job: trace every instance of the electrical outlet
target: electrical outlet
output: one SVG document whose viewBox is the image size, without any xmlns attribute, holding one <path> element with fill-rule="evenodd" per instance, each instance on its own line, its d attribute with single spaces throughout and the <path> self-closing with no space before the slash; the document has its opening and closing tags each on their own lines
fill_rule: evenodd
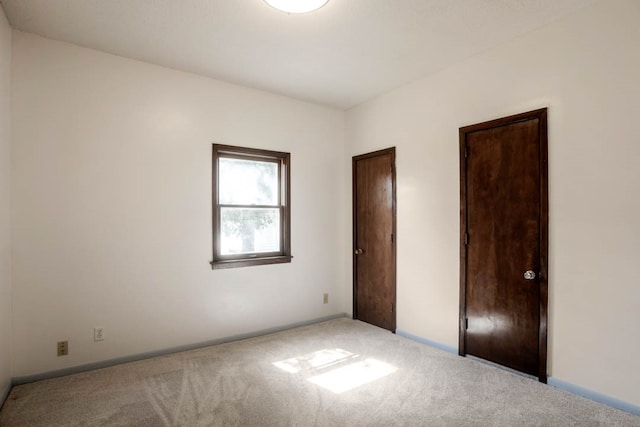
<svg viewBox="0 0 640 427">
<path fill-rule="evenodd" d="M 329 302 L 329 295 L 328 293 L 324 293 L 323 298 L 323 303 L 326 304 Z"/>
<path fill-rule="evenodd" d="M 104 339 L 104 333 L 103 328 L 99 327 L 95 327 L 97 328 L 94 328 L 94 341 L 103 341 Z"/>
<path fill-rule="evenodd" d="M 60 356 L 68 355 L 68 351 L 69 349 L 68 345 L 68 341 L 61 341 L 57 343 L 57 355 Z"/>
</svg>

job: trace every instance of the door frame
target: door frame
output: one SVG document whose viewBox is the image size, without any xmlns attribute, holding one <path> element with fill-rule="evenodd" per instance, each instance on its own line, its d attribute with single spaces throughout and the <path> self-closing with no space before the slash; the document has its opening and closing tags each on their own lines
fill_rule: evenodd
<svg viewBox="0 0 640 427">
<path fill-rule="evenodd" d="M 392 201 L 392 226 L 393 244 L 392 249 L 393 255 L 392 259 L 393 267 L 393 307 L 392 311 L 393 327 L 391 332 L 395 333 L 397 322 L 396 316 L 397 306 L 397 282 L 397 255 L 396 210 L 396 182 L 395 147 L 391 147 L 352 157 L 352 248 L 351 252 L 352 256 L 352 265 L 353 315 L 353 319 L 358 319 L 357 310 L 357 257 L 355 253 L 357 242 L 357 183 L 356 164 L 358 161 L 383 155 L 391 155 Z"/>
<path fill-rule="evenodd" d="M 539 150 L 540 172 L 540 211 L 539 215 L 540 239 L 540 291 L 538 357 L 538 378 L 540 382 L 547 383 L 547 340 L 548 318 L 548 146 L 547 123 L 547 108 L 527 112 L 459 128 L 460 182 L 460 294 L 459 317 L 459 356 L 466 356 L 466 314 L 467 248 L 466 244 L 467 222 L 467 195 L 466 134 L 534 119 L 539 119 Z"/>
</svg>

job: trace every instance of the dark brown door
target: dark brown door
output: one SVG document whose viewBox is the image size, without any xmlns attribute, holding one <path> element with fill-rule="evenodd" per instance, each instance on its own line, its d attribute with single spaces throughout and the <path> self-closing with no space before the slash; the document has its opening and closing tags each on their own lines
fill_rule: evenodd
<svg viewBox="0 0 640 427">
<path fill-rule="evenodd" d="M 354 235 L 353 239 L 354 299 L 354 318 L 395 332 L 396 323 L 395 316 L 395 300 L 396 294 L 395 273 L 396 269 L 395 260 L 395 147 L 359 156 L 353 157 L 353 225 Z"/>
<path fill-rule="evenodd" d="M 546 109 L 460 128 L 461 172 L 461 279 L 460 355 L 469 354 L 536 376 L 542 381 L 546 382 L 547 258 L 547 144 Z"/>
</svg>

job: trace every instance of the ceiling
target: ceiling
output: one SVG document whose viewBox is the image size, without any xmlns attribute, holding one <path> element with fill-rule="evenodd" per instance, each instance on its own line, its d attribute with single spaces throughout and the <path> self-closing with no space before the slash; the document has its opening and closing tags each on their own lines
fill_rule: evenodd
<svg viewBox="0 0 640 427">
<path fill-rule="evenodd" d="M 503 43 L 586 7 L 594 0 L 332 0 L 317 12 L 306 14 L 288 14 L 275 10 L 261 0 L 0 0 L 12 28 L 139 60 L 334 107 L 347 109 L 387 91 Z"/>
</svg>

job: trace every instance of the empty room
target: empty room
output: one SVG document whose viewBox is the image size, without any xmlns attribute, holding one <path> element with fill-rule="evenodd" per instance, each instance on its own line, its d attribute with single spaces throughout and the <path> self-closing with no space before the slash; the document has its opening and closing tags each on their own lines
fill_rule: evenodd
<svg viewBox="0 0 640 427">
<path fill-rule="evenodd" d="M 640 278 L 640 132 L 634 128 L 640 114 L 640 0 L 0 0 L 0 426 L 379 425 L 504 426 L 640 426 Z"/>
</svg>

